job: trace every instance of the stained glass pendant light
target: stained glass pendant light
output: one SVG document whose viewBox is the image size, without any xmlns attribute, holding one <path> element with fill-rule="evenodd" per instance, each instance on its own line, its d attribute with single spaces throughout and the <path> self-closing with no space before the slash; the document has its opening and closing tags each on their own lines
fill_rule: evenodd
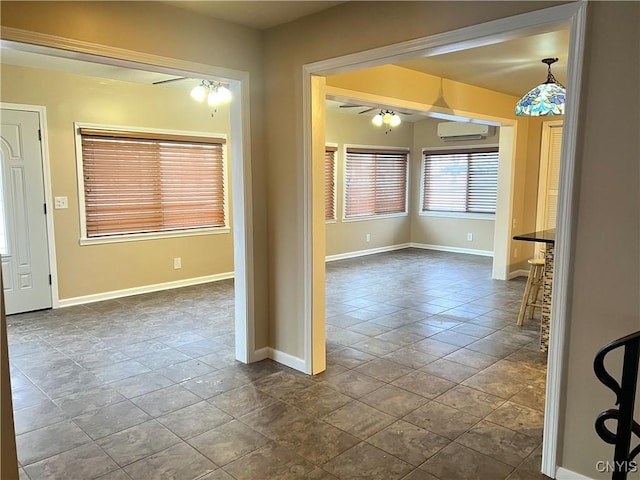
<svg viewBox="0 0 640 480">
<path fill-rule="evenodd" d="M 532 89 L 521 98 L 516 105 L 515 110 L 515 115 L 520 116 L 539 116 L 564 115 L 566 88 L 557 81 L 551 72 L 551 64 L 557 62 L 559 58 L 546 58 L 541 61 L 546 64 L 548 68 L 548 72 L 546 81 Z"/>
</svg>

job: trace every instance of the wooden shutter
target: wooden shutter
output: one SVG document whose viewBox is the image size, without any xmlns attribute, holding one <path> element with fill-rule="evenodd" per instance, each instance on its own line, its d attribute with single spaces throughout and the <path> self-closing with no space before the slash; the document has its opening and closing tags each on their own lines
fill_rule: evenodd
<svg viewBox="0 0 640 480">
<path fill-rule="evenodd" d="M 345 207 L 345 217 L 349 218 L 400 213 L 406 213 L 408 155 L 407 151 L 356 149 L 347 149 L 345 175 L 346 184 L 345 189 L 346 202 Z"/>
<path fill-rule="evenodd" d="M 427 151 L 423 155 L 423 211 L 439 211 L 485 213 L 495 213 L 497 193 L 498 149 L 494 147 L 485 148 Z"/>
<path fill-rule="evenodd" d="M 333 147 L 325 147 L 325 168 L 324 172 L 325 184 L 325 220 L 335 220 L 335 176 L 336 160 L 335 160 L 337 148 Z"/>
<path fill-rule="evenodd" d="M 124 234 L 168 231 L 182 229 L 224 226 L 224 170 L 222 140 L 218 139 L 208 139 L 196 138 L 193 143 L 182 137 L 157 135 L 156 139 L 149 138 L 150 134 L 145 133 L 136 138 L 136 132 L 122 132 L 81 129 L 84 193 L 87 237 L 95 237 Z"/>
</svg>

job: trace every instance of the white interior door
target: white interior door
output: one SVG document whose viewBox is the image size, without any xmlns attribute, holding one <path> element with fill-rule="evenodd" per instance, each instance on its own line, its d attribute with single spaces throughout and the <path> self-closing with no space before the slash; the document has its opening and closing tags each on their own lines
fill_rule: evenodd
<svg viewBox="0 0 640 480">
<path fill-rule="evenodd" d="M 46 219 L 42 154 L 40 142 L 40 121 L 38 112 L 2 109 L 0 143 L 1 158 L 0 181 L 1 196 L 0 215 L 0 246 L 6 313 L 11 314 L 47 308 L 52 306 Z"/>
<path fill-rule="evenodd" d="M 556 228 L 556 220 L 558 197 L 558 191 L 563 129 L 562 121 L 544 122 L 542 129 L 541 151 L 538 190 L 536 230 L 544 230 Z M 538 245 L 538 250 L 544 249 L 542 245 Z"/>
</svg>

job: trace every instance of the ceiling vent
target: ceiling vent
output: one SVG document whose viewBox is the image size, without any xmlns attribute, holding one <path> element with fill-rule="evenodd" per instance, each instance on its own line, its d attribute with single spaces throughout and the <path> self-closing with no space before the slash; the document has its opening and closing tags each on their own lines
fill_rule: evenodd
<svg viewBox="0 0 640 480">
<path fill-rule="evenodd" d="M 479 140 L 494 135 L 495 127 L 476 123 L 446 122 L 442 122 L 437 125 L 437 135 L 444 141 L 452 141 Z"/>
</svg>

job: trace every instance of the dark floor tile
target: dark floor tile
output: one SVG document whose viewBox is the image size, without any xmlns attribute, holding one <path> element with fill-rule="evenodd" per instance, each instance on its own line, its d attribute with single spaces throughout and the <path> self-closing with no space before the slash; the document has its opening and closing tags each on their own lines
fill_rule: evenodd
<svg viewBox="0 0 640 480">
<path fill-rule="evenodd" d="M 503 405 L 486 417 L 486 420 L 534 438 L 542 440 L 542 436 L 544 420 L 544 416 L 542 411 L 536 410 L 508 401 L 503 404 Z"/>
<path fill-rule="evenodd" d="M 279 439 L 280 444 L 288 447 L 297 454 L 315 465 L 320 465 L 324 463 L 357 444 L 360 441 L 355 437 L 322 421 L 313 421 L 302 428 L 293 430 Z"/>
<path fill-rule="evenodd" d="M 510 465 L 514 467 L 518 466 L 540 443 L 542 439 L 535 439 L 531 437 L 492 423 L 485 420 L 483 420 L 459 437 L 456 442 L 483 454 Z"/>
<path fill-rule="evenodd" d="M 528 385 L 510 399 L 511 402 L 544 412 L 545 406 L 545 393 L 544 389 L 530 385 Z"/>
<path fill-rule="evenodd" d="M 458 437 L 474 425 L 480 421 L 479 417 L 460 411 L 448 406 L 434 402 L 430 402 L 405 416 L 404 420 L 415 425 L 452 440 Z"/>
<path fill-rule="evenodd" d="M 191 360 L 192 357 L 172 348 L 166 348 L 166 349 L 155 351 L 136 358 L 136 361 L 152 370 L 155 370 L 186 361 Z"/>
<path fill-rule="evenodd" d="M 282 437 L 294 430 L 300 429 L 309 424 L 313 421 L 312 417 L 308 416 L 298 409 L 283 402 L 278 401 L 266 407 L 254 411 L 240 418 L 241 421 L 266 436 L 272 439 L 277 439 Z"/>
<path fill-rule="evenodd" d="M 409 347 L 404 347 L 384 356 L 383 358 L 413 369 L 418 369 L 438 359 L 439 357 L 413 349 Z"/>
<path fill-rule="evenodd" d="M 457 385 L 453 382 L 422 371 L 413 371 L 391 383 L 396 386 L 429 399 L 434 398 Z"/>
<path fill-rule="evenodd" d="M 447 360 L 453 361 L 467 366 L 484 369 L 497 362 L 500 358 L 463 348 L 449 354 L 444 357 Z"/>
<path fill-rule="evenodd" d="M 157 418 L 158 421 L 174 433 L 183 439 L 187 439 L 205 432 L 232 420 L 232 417 L 208 402 L 204 401 L 200 402 L 172 412 L 166 415 Z"/>
<path fill-rule="evenodd" d="M 459 383 L 479 372 L 478 368 L 471 367 L 442 358 L 437 360 L 422 367 L 421 370 L 430 374 L 443 378 L 452 382 Z"/>
<path fill-rule="evenodd" d="M 301 375 L 283 371 L 280 371 L 261 378 L 252 383 L 257 388 L 273 397 L 282 399 L 294 396 L 299 392 L 316 384 L 310 379 Z"/>
<path fill-rule="evenodd" d="M 208 399 L 212 397 L 244 385 L 246 381 L 234 375 L 230 372 L 226 372 L 223 370 L 218 370 L 189 380 L 180 384 L 184 388 L 194 393 L 203 399 Z"/>
<path fill-rule="evenodd" d="M 384 383 L 374 378 L 351 371 L 348 371 L 326 380 L 326 384 L 338 391 L 353 398 L 359 398 L 371 392 L 384 385 Z"/>
<path fill-rule="evenodd" d="M 401 345 L 396 344 L 389 341 L 381 340 L 377 338 L 369 338 L 353 345 L 353 348 L 369 354 L 380 357 L 390 353 L 401 348 Z"/>
<path fill-rule="evenodd" d="M 105 477 L 104 475 L 117 470 L 117 466 L 114 462 L 104 451 L 94 444 L 87 444 L 50 457 L 33 464 L 27 466 L 25 470 L 29 476 L 30 480 L 59 479 L 90 479 L 99 478 L 108 480 L 111 479 L 116 480 L 117 476 Z"/>
<path fill-rule="evenodd" d="M 21 465 L 26 466 L 52 456 L 82 445 L 90 441 L 90 438 L 79 428 L 70 421 L 64 421 L 51 425 L 16 436 L 16 444 L 19 461 Z"/>
<path fill-rule="evenodd" d="M 352 398 L 342 394 L 322 384 L 315 384 L 300 390 L 281 397 L 283 401 L 288 402 L 312 417 L 320 418 L 326 415 L 340 407 L 350 402 Z"/>
<path fill-rule="evenodd" d="M 370 437 L 367 441 L 373 445 L 410 464 L 417 467 L 452 441 L 416 426 L 410 423 L 400 420 Z"/>
<path fill-rule="evenodd" d="M 420 395 L 415 394 L 401 388 L 391 385 L 386 385 L 360 398 L 362 402 L 392 416 L 401 417 L 407 414 L 428 402 L 428 399 Z"/>
<path fill-rule="evenodd" d="M 269 444 L 244 456 L 225 466 L 225 470 L 238 480 L 254 480 L 260 478 L 275 480 L 292 480 L 303 479 L 316 469 L 310 462 L 297 455 L 285 446 L 281 446 L 276 444 Z"/>
<path fill-rule="evenodd" d="M 190 405 L 192 405 L 201 401 L 200 397 L 189 391 L 179 385 L 172 385 L 172 386 L 130 399 L 132 402 L 145 412 L 154 417 L 162 416 Z"/>
<path fill-rule="evenodd" d="M 151 420 L 100 439 L 96 442 L 106 453 L 122 467 L 165 449 L 180 442 L 180 439 L 170 431 L 154 420 Z"/>
<path fill-rule="evenodd" d="M 492 412 L 502 405 L 505 401 L 504 399 L 463 385 L 458 385 L 437 398 L 436 401 L 439 403 L 444 404 L 473 415 L 484 417 Z"/>
<path fill-rule="evenodd" d="M 513 467 L 486 456 L 453 442 L 431 458 L 420 467 L 421 468 L 441 479 L 452 480 L 501 480 L 506 478 L 513 469 Z"/>
<path fill-rule="evenodd" d="M 395 418 L 389 415 L 375 409 L 361 402 L 355 400 L 324 417 L 324 420 L 334 426 L 364 440 L 394 422 Z"/>
<path fill-rule="evenodd" d="M 355 371 L 377 379 L 386 383 L 390 382 L 411 372 L 411 369 L 400 364 L 385 359 L 377 358 L 354 369 Z"/>
<path fill-rule="evenodd" d="M 142 374 L 133 376 L 116 382 L 110 383 L 109 386 L 116 390 L 125 397 L 130 399 L 171 386 L 175 382 L 158 372 L 148 372 Z"/>
<path fill-rule="evenodd" d="M 47 400 L 34 406 L 25 408 L 14 412 L 14 422 L 15 434 L 18 435 L 50 425 L 67 419 L 67 417 L 61 409 L 51 401 Z"/>
<path fill-rule="evenodd" d="M 130 427 L 144 422 L 150 419 L 149 415 L 127 400 L 119 403 L 106 406 L 94 411 L 88 412 L 74 418 L 73 421 L 94 440 L 123 430 Z"/>
<path fill-rule="evenodd" d="M 508 399 L 523 389 L 527 384 L 522 380 L 492 372 L 487 369 L 474 375 L 463 382 L 464 385 L 486 392 L 504 399 Z"/>
<path fill-rule="evenodd" d="M 127 399 L 110 386 L 105 385 L 96 388 L 92 388 L 73 394 L 59 398 L 54 401 L 68 417 L 75 417 L 91 411 L 95 411 L 103 407 L 124 401 Z"/>
<path fill-rule="evenodd" d="M 138 461 L 124 468 L 125 472 L 134 480 L 140 480 L 159 479 L 163 478 L 175 480 L 193 480 L 216 470 L 217 466 L 190 446 L 184 443 L 180 443 L 169 448 Z"/>
<path fill-rule="evenodd" d="M 402 478 L 411 471 L 412 467 L 408 464 L 369 444 L 363 442 L 348 450 L 325 464 L 322 468 L 342 480 L 398 480 Z"/>
<path fill-rule="evenodd" d="M 268 406 L 277 400 L 252 385 L 246 385 L 226 392 L 209 399 L 208 402 L 236 418 L 246 414 L 256 409 Z"/>
<path fill-rule="evenodd" d="M 376 358 L 375 356 L 353 348 L 344 348 L 332 352 L 327 355 L 327 363 L 332 364 L 337 364 L 349 368 L 354 368 Z"/>
<path fill-rule="evenodd" d="M 194 447 L 200 452 L 210 459 L 216 464 L 222 466 L 227 464 L 237 459 L 246 454 L 266 445 L 271 441 L 268 438 L 246 425 L 236 420 L 230 422 L 210 430 L 188 440 L 188 443 Z"/>
</svg>

